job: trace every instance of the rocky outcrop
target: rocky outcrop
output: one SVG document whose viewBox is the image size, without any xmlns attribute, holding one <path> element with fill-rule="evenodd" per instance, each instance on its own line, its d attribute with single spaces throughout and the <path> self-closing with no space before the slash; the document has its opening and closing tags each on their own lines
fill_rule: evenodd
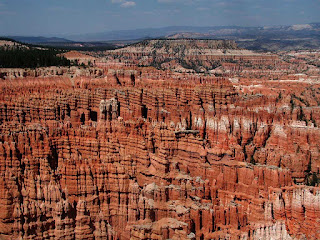
<svg viewBox="0 0 320 240">
<path fill-rule="evenodd" d="M 105 77 L 75 77 L 72 81 L 67 77 L 18 78 L 11 81 L 1 81 L 0 118 L 0 237 L 6 239 L 239 239 L 319 239 L 320 191 L 317 181 L 320 166 L 319 151 L 320 134 L 317 104 L 319 100 L 318 85 L 293 83 L 286 88 L 276 82 L 263 82 L 261 93 L 242 79 L 236 81 L 228 78 L 187 75 L 169 75 L 165 72 L 135 68 L 121 70 L 116 69 L 104 70 Z M 278 87 L 283 89 L 279 95 Z M 158 72 L 157 78 L 151 78 Z"/>
<path fill-rule="evenodd" d="M 177 72 L 193 72 L 220 75 L 220 74 L 227 75 L 231 73 L 236 74 L 249 75 L 244 72 L 249 69 L 260 73 L 263 71 L 270 71 L 270 69 L 278 69 L 280 65 L 287 64 L 274 54 L 261 54 L 251 51 L 243 49 L 239 49 L 234 41 L 224 40 L 176 39 L 164 40 L 147 40 L 118 49 L 106 52 L 107 58 L 110 62 L 118 61 L 128 66 L 152 66 L 161 69 L 169 70 Z"/>
<path fill-rule="evenodd" d="M 94 65 L 96 58 L 93 57 L 89 55 L 76 51 L 71 51 L 61 54 L 60 55 L 66 58 L 72 62 L 74 62 L 80 65 L 82 64 L 89 65 Z"/>
<path fill-rule="evenodd" d="M 81 77 L 99 77 L 103 75 L 103 70 L 102 70 L 98 68 L 87 68 L 87 69 L 73 66 L 75 67 L 49 67 L 32 69 L 10 68 L 1 68 L 0 71 L 0 79 L 7 80 L 17 79 L 41 77 L 45 77 L 47 78 L 60 76 L 63 77 L 67 77 L 71 78 L 83 76 Z"/>
</svg>

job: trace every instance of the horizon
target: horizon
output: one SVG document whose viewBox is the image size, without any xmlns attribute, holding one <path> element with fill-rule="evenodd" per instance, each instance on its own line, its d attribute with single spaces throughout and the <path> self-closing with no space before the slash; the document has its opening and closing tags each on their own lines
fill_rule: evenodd
<svg viewBox="0 0 320 240">
<path fill-rule="evenodd" d="M 0 0 L 0 35 L 5 36 L 27 36 L 60 37 L 74 35 L 89 34 L 116 31 L 121 31 L 145 29 L 154 29 L 172 27 L 251 27 L 299 25 L 320 22 L 320 17 L 318 13 L 320 9 L 320 0 L 307 0 L 302 2 L 298 0 L 283 0 L 279 1 L 273 0 L 267 2 L 250 0 L 216 0 L 212 1 L 204 0 L 97 0 L 93 3 L 82 0 L 71 0 L 67 2 L 59 0 L 52 2 L 37 0 Z"/>
<path fill-rule="evenodd" d="M 250 26 L 240 25 L 219 25 L 205 26 L 179 25 L 175 25 L 156 27 L 141 28 L 125 29 L 108 30 L 96 32 L 75 33 L 73 34 L 46 34 L 40 35 L 36 34 L 26 35 L 27 34 L 21 35 L 0 35 L 0 37 L 34 37 L 55 38 L 66 38 L 68 41 L 67 37 L 82 35 L 97 34 L 112 32 L 130 31 L 147 30 L 151 30 L 171 28 L 182 28 L 186 27 L 197 28 L 232 28 L 230 27 L 239 28 L 255 28 L 272 27 L 276 28 L 277 27 L 284 27 L 304 25 L 315 24 L 320 24 L 320 21 L 318 22 L 299 23 L 293 24 L 288 24 L 280 25 L 282 24 L 274 25 L 258 25 L 254 26 L 254 25 Z"/>
</svg>

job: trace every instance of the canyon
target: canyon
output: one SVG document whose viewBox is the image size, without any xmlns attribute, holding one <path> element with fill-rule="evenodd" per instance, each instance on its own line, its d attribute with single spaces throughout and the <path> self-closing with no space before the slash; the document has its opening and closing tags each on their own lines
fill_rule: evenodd
<svg viewBox="0 0 320 240">
<path fill-rule="evenodd" d="M 320 70 L 316 63 L 320 52 L 298 52 L 260 53 L 238 48 L 233 41 L 199 40 L 149 40 L 138 44 L 111 51 L 92 53 L 87 57 L 82 53 L 65 54 L 73 59 L 79 56 L 85 61 L 92 60 L 94 66 L 26 69 L 0 69 L 0 235 L 0 239 L 240 239 L 320 239 L 320 233 L 320 86 Z"/>
</svg>

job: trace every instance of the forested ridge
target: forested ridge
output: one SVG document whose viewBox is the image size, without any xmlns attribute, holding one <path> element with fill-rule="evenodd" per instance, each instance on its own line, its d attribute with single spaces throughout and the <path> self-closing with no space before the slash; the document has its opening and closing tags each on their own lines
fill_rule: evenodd
<svg viewBox="0 0 320 240">
<path fill-rule="evenodd" d="M 62 52 L 54 49 L 47 49 L 23 48 L 19 47 L 17 48 L 11 49 L 3 47 L 0 47 L 0 67 L 5 68 L 33 68 L 37 67 L 58 66 L 70 66 L 70 61 L 64 57 L 57 55 Z"/>
<path fill-rule="evenodd" d="M 52 48 L 48 48 L 38 47 L 28 44 L 21 43 L 17 41 L 11 39 L 5 38 L 0 38 L 0 40 L 7 41 L 13 43 L 13 45 L 7 44 L 3 44 L 0 48 L 0 68 L 34 68 L 38 67 L 59 66 L 70 66 L 70 61 L 63 56 L 58 55 L 64 51 Z"/>
</svg>

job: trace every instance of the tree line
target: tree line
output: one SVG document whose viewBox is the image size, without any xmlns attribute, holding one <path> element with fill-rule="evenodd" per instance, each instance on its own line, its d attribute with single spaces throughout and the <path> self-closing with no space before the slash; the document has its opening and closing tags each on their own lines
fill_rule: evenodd
<svg viewBox="0 0 320 240">
<path fill-rule="evenodd" d="M 38 67 L 59 66 L 70 66 L 71 62 L 63 56 L 60 56 L 61 51 L 54 49 L 44 49 L 30 48 L 20 47 L 12 48 L 0 47 L 0 68 L 34 68 Z"/>
</svg>

